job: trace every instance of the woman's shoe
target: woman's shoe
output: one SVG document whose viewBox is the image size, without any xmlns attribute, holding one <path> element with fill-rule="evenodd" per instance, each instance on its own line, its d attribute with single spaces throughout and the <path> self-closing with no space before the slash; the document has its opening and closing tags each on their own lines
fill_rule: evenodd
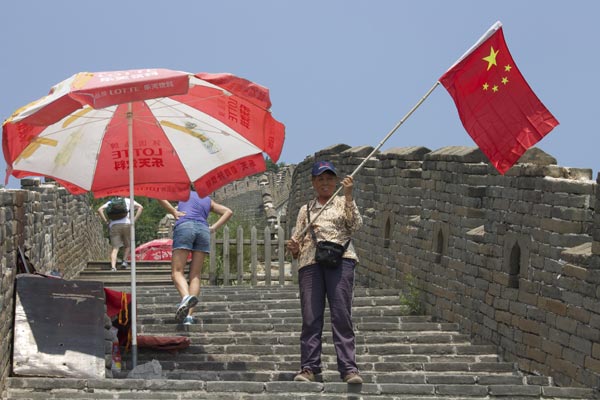
<svg viewBox="0 0 600 400">
<path fill-rule="evenodd" d="M 194 307 L 198 303 L 198 299 L 196 296 L 186 295 L 178 306 L 175 317 L 177 321 L 182 322 L 188 314 L 190 309 Z"/>
</svg>

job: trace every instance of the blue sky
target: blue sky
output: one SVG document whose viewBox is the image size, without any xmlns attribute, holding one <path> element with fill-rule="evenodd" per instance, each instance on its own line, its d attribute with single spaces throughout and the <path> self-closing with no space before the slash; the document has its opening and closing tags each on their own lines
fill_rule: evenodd
<svg viewBox="0 0 600 400">
<path fill-rule="evenodd" d="M 15 109 L 46 94 L 52 85 L 78 72 L 160 67 L 193 72 L 229 72 L 267 86 L 271 92 L 273 115 L 286 125 L 286 140 L 280 161 L 296 164 L 324 147 L 340 143 L 376 146 L 438 79 L 496 20 L 502 21 L 506 41 L 516 64 L 534 91 L 561 124 L 536 145 L 556 158 L 562 166 L 594 169 L 594 180 L 599 167 L 600 132 L 593 122 L 599 112 L 597 72 L 600 59 L 596 26 L 600 1 L 518 0 L 493 1 L 441 0 L 331 0 L 258 0 L 186 1 L 126 0 L 80 1 L 14 0 L 1 2 L 0 44 L 4 54 L 0 69 L 0 116 L 4 121 Z M 382 147 L 426 146 L 432 150 L 451 145 L 475 146 L 462 126 L 451 98 L 441 85 Z M 4 177 L 5 161 L 0 159 L 0 169 Z M 18 187 L 18 182 L 12 178 L 9 187 Z"/>
</svg>

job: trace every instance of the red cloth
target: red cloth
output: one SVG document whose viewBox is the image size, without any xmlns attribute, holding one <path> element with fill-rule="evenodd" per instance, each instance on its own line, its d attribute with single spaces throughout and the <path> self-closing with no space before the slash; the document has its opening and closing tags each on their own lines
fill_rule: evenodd
<svg viewBox="0 0 600 400">
<path fill-rule="evenodd" d="M 137 343 L 139 348 L 150 348 L 158 350 L 164 350 L 174 352 L 186 348 L 190 345 L 191 341 L 190 337 L 180 336 L 159 336 L 137 335 Z"/>
<path fill-rule="evenodd" d="M 113 326 L 117 327 L 118 331 L 117 335 L 120 345 L 126 347 L 127 350 L 131 342 L 131 327 L 130 312 L 131 294 L 110 289 L 104 288 L 105 294 L 105 300 L 107 307 L 107 315 L 112 319 L 114 319 Z"/>
<path fill-rule="evenodd" d="M 110 289 L 104 288 L 107 308 L 107 314 L 111 319 L 119 314 L 117 327 L 124 328 L 119 330 L 119 341 L 122 346 L 129 347 L 130 342 L 131 328 L 129 322 L 129 305 L 131 301 L 131 294 Z M 137 343 L 140 348 L 146 347 L 158 350 L 164 350 L 174 352 L 189 347 L 191 340 L 189 337 L 179 336 L 159 336 L 137 335 Z"/>
<path fill-rule="evenodd" d="M 502 174 L 515 164 L 524 152 L 534 145 L 553 129 L 559 123 L 536 96 L 518 69 L 506 45 L 501 24 L 497 23 L 489 32 L 491 36 L 485 38 L 441 77 L 439 81 L 448 91 L 454 100 L 461 120 L 466 130 L 497 170 Z"/>
<path fill-rule="evenodd" d="M 112 289 L 104 288 L 107 308 L 107 315 L 112 318 L 118 315 L 121 311 L 125 312 L 127 310 L 127 306 L 131 301 L 131 294 L 113 290 Z M 123 305 L 123 296 L 124 294 L 127 303 Z"/>
</svg>

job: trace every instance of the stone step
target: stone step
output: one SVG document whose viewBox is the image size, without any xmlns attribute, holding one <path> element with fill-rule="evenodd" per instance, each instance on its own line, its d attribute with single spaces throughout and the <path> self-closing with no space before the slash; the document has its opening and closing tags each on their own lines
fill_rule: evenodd
<svg viewBox="0 0 600 400">
<path fill-rule="evenodd" d="M 117 267 L 117 271 L 111 271 L 111 266 L 107 264 L 105 267 L 97 269 L 86 269 L 79 274 L 78 279 L 81 279 L 91 277 L 107 277 L 125 275 L 131 274 L 131 267 L 124 268 L 119 264 Z M 140 276 L 152 274 L 159 275 L 170 276 L 170 268 L 154 267 L 142 267 L 136 266 L 136 275 Z"/>
<path fill-rule="evenodd" d="M 378 355 L 403 354 L 454 354 L 469 355 L 496 354 L 495 347 L 488 345 L 473 345 L 466 340 L 460 341 L 451 337 L 447 337 L 436 340 L 439 336 L 426 337 L 423 339 L 411 337 L 394 339 L 394 336 L 369 336 L 358 334 L 356 338 L 357 351 Z M 279 349 L 282 354 L 291 354 L 284 349 L 292 348 L 292 354 L 297 352 L 297 347 L 299 343 L 299 335 L 280 337 L 269 335 L 253 335 L 238 337 L 224 337 L 220 335 L 205 335 L 197 336 L 189 333 L 191 341 L 191 346 L 221 346 L 231 348 L 235 346 L 266 346 L 275 350 Z M 331 334 L 325 334 L 323 338 L 324 351 L 328 351 L 326 347 L 332 344 Z"/>
<path fill-rule="evenodd" d="M 388 371 L 388 367 L 394 364 L 410 365 L 410 369 L 401 369 L 397 371 L 414 371 L 423 370 L 423 365 L 427 366 L 426 370 L 436 370 L 433 368 L 453 368 L 452 364 L 457 364 L 453 367 L 462 372 L 477 369 L 468 367 L 480 362 L 483 367 L 490 369 L 493 364 L 504 364 L 495 368 L 494 372 L 515 373 L 514 365 L 510 363 L 503 363 L 496 354 L 465 355 L 413 354 L 403 354 L 381 355 L 358 352 L 357 357 L 358 364 L 371 365 L 376 364 Z M 219 353 L 205 353 L 203 346 L 192 346 L 185 351 L 174 353 L 167 353 L 145 348 L 141 349 L 138 354 L 138 360 L 150 360 L 155 359 L 166 362 L 214 362 L 225 363 L 266 361 L 276 363 L 283 363 L 296 362 L 292 369 L 296 369 L 301 357 L 297 354 L 284 352 L 276 354 L 247 353 L 243 354 Z M 335 367 L 336 356 L 333 350 L 326 349 L 322 356 L 322 363 L 329 363 Z M 125 353 L 124 358 L 130 359 L 130 355 Z"/>
<path fill-rule="evenodd" d="M 140 260 L 136 260 L 136 269 L 153 268 L 157 268 L 164 269 L 170 272 L 170 268 L 171 264 L 170 261 L 160 261 Z M 91 271 L 99 270 L 110 269 L 110 262 L 106 260 L 92 260 L 87 263 L 85 270 L 80 273 L 82 274 Z M 120 265 L 121 261 L 116 264 Z M 130 264 L 130 261 L 127 262 Z"/>
<path fill-rule="evenodd" d="M 279 296 L 288 293 L 298 293 L 298 285 L 281 285 L 275 284 L 268 286 L 251 286 L 247 285 L 225 286 L 216 286 L 206 285 L 201 288 L 201 295 L 209 294 L 212 295 L 223 295 L 251 293 L 260 296 L 269 293 Z M 387 296 L 398 295 L 400 289 L 386 289 L 368 288 L 357 286 L 354 291 L 355 297 L 363 295 L 370 296 Z M 145 294 L 168 293 L 176 294 L 177 292 L 172 284 L 164 287 L 157 287 L 139 288 L 137 291 L 138 294 Z"/>
<path fill-rule="evenodd" d="M 99 281 L 103 282 L 105 287 L 115 290 L 128 292 L 130 287 L 131 281 L 130 277 L 124 275 L 121 277 L 116 276 L 100 279 L 77 279 L 84 281 Z M 172 283 L 170 278 L 165 277 L 161 276 L 153 276 L 142 279 L 136 279 L 136 284 L 138 287 L 163 286 L 168 285 Z"/>
<path fill-rule="evenodd" d="M 485 375 L 478 371 L 473 372 L 425 371 L 394 371 L 392 372 L 366 372 L 360 373 L 365 383 L 426 384 L 442 384 L 473 385 L 477 384 L 484 385 L 516 385 L 541 384 L 548 387 L 552 381 L 548 378 L 532 380 L 520 375 L 512 373 L 498 373 Z M 257 382 L 282 381 L 291 381 L 298 371 L 249 371 L 221 370 L 215 371 L 173 370 L 166 372 L 166 379 L 173 379 L 211 381 L 240 381 L 238 380 Z M 315 382 L 340 382 L 340 374 L 335 370 L 315 375 Z"/>
<path fill-rule="evenodd" d="M 199 297 L 196 309 L 218 311 L 218 310 L 231 312 L 240 311 L 250 311 L 255 312 L 265 310 L 292 310 L 300 312 L 300 300 L 296 298 L 266 299 L 256 299 L 250 296 L 240 296 L 238 298 L 223 300 L 213 298 Z M 361 308 L 391 310 L 401 311 L 400 314 L 396 313 L 395 315 L 410 315 L 410 309 L 405 305 L 403 305 L 398 297 L 384 296 L 366 296 L 362 297 L 356 297 L 353 301 L 353 310 Z M 155 309 L 159 312 L 165 312 L 174 311 L 182 299 L 178 296 L 164 296 L 160 297 L 156 296 L 151 297 L 147 296 L 137 296 L 137 305 L 139 310 L 150 309 L 151 311 Z M 329 311 L 329 307 L 326 301 L 325 309 Z"/>
<path fill-rule="evenodd" d="M 254 300 L 250 298 L 234 301 L 217 301 L 207 302 L 200 298 L 194 310 L 213 311 L 241 312 L 246 311 L 254 313 L 265 311 L 278 311 L 291 310 L 295 312 L 299 312 L 300 303 L 298 299 L 268 300 Z M 380 297 L 369 298 L 365 297 L 355 299 L 352 309 L 355 310 L 361 308 L 365 309 L 392 310 L 395 306 L 397 311 L 401 311 L 400 315 L 409 315 L 409 309 L 405 306 L 400 304 L 399 299 Z M 157 313 L 167 313 L 175 311 L 181 299 L 172 299 L 165 301 L 149 301 L 148 299 L 138 298 L 137 303 L 138 310 L 143 311 L 148 309 L 151 311 L 156 310 Z M 327 311 L 330 307 L 326 304 L 325 308 Z"/>
<path fill-rule="evenodd" d="M 210 286 L 206 285 L 201 288 L 200 298 L 206 298 L 208 300 L 224 301 L 236 299 L 236 296 L 250 296 L 256 300 L 299 299 L 298 285 L 276 285 L 268 286 Z M 149 297 L 170 297 L 179 298 L 178 293 L 173 286 L 171 281 L 170 285 L 137 288 L 136 293 L 139 298 Z M 398 299 L 400 291 L 397 289 L 372 289 L 360 287 L 356 287 L 354 291 L 354 298 L 367 297 L 371 298 L 378 297 L 394 297 Z M 245 300 L 245 298 L 240 298 L 237 300 Z M 129 287 L 125 292 L 129 293 Z"/>
<path fill-rule="evenodd" d="M 486 362 L 474 359 L 470 362 L 453 361 L 448 357 L 438 360 L 434 357 L 425 357 L 421 363 L 416 360 L 403 362 L 399 361 L 391 361 L 369 362 L 357 357 L 357 363 L 361 371 L 361 375 L 367 375 L 372 376 L 381 373 L 413 372 L 418 373 L 432 372 L 454 374 L 508 375 L 516 375 L 514 363 L 492 362 Z M 274 372 L 288 373 L 288 378 L 292 378 L 299 368 L 299 358 L 291 356 L 287 358 L 282 356 L 276 357 L 272 356 L 254 357 L 258 361 L 244 360 L 248 357 L 240 356 L 237 360 L 232 356 L 229 360 L 217 361 L 211 359 L 204 361 L 199 357 L 190 359 L 182 357 L 169 360 L 157 360 L 165 371 L 206 371 L 217 372 L 221 371 Z M 324 357 L 322 366 L 325 371 L 332 372 L 338 370 L 334 353 Z M 138 355 L 138 365 L 150 362 L 155 358 L 150 355 Z M 129 358 L 125 358 L 125 362 L 129 362 Z"/>
<path fill-rule="evenodd" d="M 137 321 L 138 325 L 146 325 L 151 329 L 156 325 L 170 325 L 169 328 L 181 332 L 202 330 L 197 327 L 207 327 L 211 325 L 238 325 L 242 324 L 291 325 L 298 326 L 301 322 L 301 316 L 296 312 L 276 313 L 266 312 L 259 315 L 245 314 L 238 314 L 227 316 L 226 313 L 198 312 L 194 313 L 195 324 L 190 326 L 183 326 L 176 320 L 173 312 L 160 314 L 141 312 L 138 308 Z M 360 313 L 354 313 L 353 321 L 356 330 L 374 330 L 368 328 L 379 325 L 388 329 L 407 332 L 414 331 L 457 331 L 457 325 L 449 323 L 438 323 L 430 321 L 416 322 L 405 322 L 402 316 L 396 316 L 360 315 Z M 329 313 L 325 313 L 325 323 L 329 323 Z M 264 315 L 272 315 L 271 319 Z"/>
<path fill-rule="evenodd" d="M 403 344 L 377 344 L 375 345 L 356 345 L 356 351 L 357 355 L 368 354 L 372 354 L 380 356 L 403 355 L 446 356 L 496 356 L 495 347 L 490 345 L 446 344 L 409 345 Z M 296 355 L 298 352 L 298 343 L 295 345 L 238 345 L 234 344 L 230 345 L 208 344 L 204 345 L 194 344 L 178 354 L 178 357 L 183 357 L 183 354 L 192 354 L 196 353 L 205 354 L 227 354 L 243 356 L 244 355 Z M 334 349 L 332 345 L 323 345 L 323 354 L 327 354 L 334 355 Z"/>
<path fill-rule="evenodd" d="M 205 322 L 216 319 L 237 318 L 245 319 L 258 318 L 264 318 L 266 314 L 273 319 L 286 318 L 294 318 L 302 315 L 298 307 L 290 309 L 278 309 L 268 310 L 268 314 L 263 311 L 259 313 L 254 310 L 232 310 L 219 304 L 212 309 L 210 303 L 200 302 L 195 308 L 196 311 L 195 315 L 197 319 Z M 432 322 L 431 316 L 423 316 L 409 315 L 405 306 L 399 305 L 397 306 L 367 307 L 353 307 L 353 317 L 394 318 L 402 323 L 421 322 Z M 137 310 L 139 318 L 147 318 L 153 316 L 162 321 L 169 319 L 173 314 L 176 309 L 176 305 L 170 304 L 166 305 L 154 305 L 138 302 Z M 329 307 L 326 306 L 325 313 L 329 315 Z"/>
<path fill-rule="evenodd" d="M 217 336 L 211 340 L 191 336 L 192 344 L 187 348 L 173 355 L 163 352 L 150 349 L 140 349 L 139 358 L 155 358 L 160 361 L 176 359 L 185 360 L 223 360 L 227 361 L 244 360 L 257 361 L 258 359 L 281 362 L 295 360 L 299 363 L 298 345 L 299 341 L 297 336 L 283 342 L 288 342 L 282 346 L 274 337 L 262 338 L 251 337 L 247 338 L 246 343 L 238 343 L 230 338 L 223 340 Z M 437 362 L 452 363 L 499 362 L 500 360 L 493 346 L 482 345 L 474 346 L 468 343 L 438 344 L 403 344 L 396 342 L 369 344 L 363 344 L 367 340 L 371 340 L 358 335 L 356 348 L 357 358 L 360 362 L 390 362 L 421 363 Z M 330 337 L 325 336 L 323 347 L 323 361 L 327 357 L 334 358 L 335 354 Z M 459 366 L 458 369 L 464 370 L 464 366 Z"/>
<path fill-rule="evenodd" d="M 77 279 L 87 281 L 100 281 L 104 282 L 106 287 L 121 290 L 127 290 L 131 283 L 131 266 L 123 269 L 118 262 L 117 269 L 119 270 L 112 272 L 109 261 L 95 261 L 89 263 L 85 270 L 80 273 Z M 136 261 L 136 284 L 140 287 L 167 286 L 172 283 L 170 274 L 171 268 L 169 262 L 151 261 Z M 279 272 L 274 263 L 271 273 L 270 281 L 274 284 L 279 283 Z M 264 285 L 268 278 L 263 273 L 256 276 L 257 282 Z M 293 285 L 292 276 L 288 274 L 284 276 L 285 285 Z M 210 278 L 208 272 L 202 274 L 201 278 L 204 283 L 208 283 Z M 236 282 L 237 278 L 235 271 L 231 271 L 230 278 L 231 283 Z M 243 277 L 244 281 L 248 282 L 251 278 L 250 273 L 245 273 Z M 224 282 L 221 275 L 217 279 L 220 284 Z"/>
<path fill-rule="evenodd" d="M 87 270 L 80 273 L 77 279 L 80 280 L 87 280 L 106 281 L 107 285 L 125 279 L 130 278 L 131 274 L 131 268 L 122 268 L 119 264 L 116 271 L 112 271 L 109 264 L 105 269 L 101 269 L 90 271 Z M 142 282 L 146 277 L 153 276 L 160 276 L 171 282 L 171 274 L 170 269 L 166 270 L 163 268 L 140 268 L 136 267 L 136 279 Z M 272 274 L 271 279 L 272 284 L 279 284 L 279 279 L 277 274 Z M 209 273 L 202 273 L 202 279 L 205 283 L 209 281 Z M 237 282 L 237 276 L 230 273 L 230 282 Z M 267 278 L 263 275 L 257 275 L 257 280 L 264 282 Z M 291 276 L 285 276 L 286 285 L 290 285 L 291 281 Z M 251 278 L 249 274 L 244 274 L 243 280 L 247 281 Z M 222 276 L 220 276 L 216 279 L 222 280 Z"/>
<path fill-rule="evenodd" d="M 202 311 L 197 308 L 194 317 L 197 325 L 222 324 L 259 323 L 272 324 L 297 324 L 301 322 L 301 316 L 299 311 L 279 312 L 264 311 L 258 312 L 248 312 L 244 314 L 237 314 L 227 315 L 227 312 L 218 312 Z M 442 324 L 434 322 L 422 321 L 424 322 L 406 322 L 401 315 L 391 315 L 387 316 L 377 315 L 363 315 L 359 312 L 353 312 L 353 320 L 355 324 L 378 323 L 396 327 L 401 330 L 438 330 L 443 326 L 455 326 L 452 324 Z M 138 307 L 138 323 L 145 323 L 150 325 L 154 323 L 164 324 L 165 323 L 176 324 L 174 313 L 174 309 L 169 312 L 158 312 L 154 313 L 150 310 Z M 328 313 L 326 313 L 324 318 L 328 319 Z"/>
<path fill-rule="evenodd" d="M 239 295 L 235 297 L 232 296 L 225 300 L 220 300 L 213 298 L 199 297 L 198 307 L 213 307 L 231 311 L 242 310 L 247 310 L 256 311 L 270 309 L 290 309 L 299 310 L 300 303 L 298 298 L 266 299 L 257 299 L 249 295 Z M 353 308 L 360 307 L 401 306 L 399 296 L 364 296 L 362 297 L 355 297 L 353 301 Z M 155 307 L 163 306 L 171 309 L 177 305 L 182 299 L 177 296 L 166 296 L 142 297 L 138 296 L 138 307 L 148 306 Z"/>
<path fill-rule="evenodd" d="M 191 338 L 193 343 L 198 345 L 211 344 L 230 345 L 228 344 L 247 345 L 291 345 L 296 346 L 299 342 L 299 332 L 283 336 L 275 332 L 258 332 L 250 334 L 249 332 L 216 332 L 218 333 L 196 332 L 185 330 L 187 327 L 182 327 L 182 334 Z M 469 337 L 465 335 L 454 332 L 410 332 L 406 333 L 386 332 L 373 332 L 366 334 L 360 332 L 356 334 L 356 345 L 391 344 L 470 344 Z M 323 343 L 326 344 L 332 343 L 332 336 L 329 330 L 325 330 L 323 334 Z M 144 330 L 144 334 L 150 333 Z"/>
<path fill-rule="evenodd" d="M 592 399 L 594 394 L 592 389 L 582 388 L 563 388 L 538 384 L 473 383 L 463 384 L 445 383 L 444 378 L 425 383 L 365 383 L 361 385 L 351 385 L 340 382 L 299 382 L 278 380 L 246 381 L 242 376 L 234 381 L 213 380 L 154 379 L 150 380 L 134 379 L 121 380 L 117 379 L 94 380 L 88 379 L 19 378 L 13 377 L 7 379 L 7 387 L 3 400 L 22 399 L 95 399 L 175 399 L 290 400 L 321 398 L 334 399 L 384 399 L 425 400 L 429 399 L 478 400 L 498 398 L 515 400 L 526 399 Z"/>
<path fill-rule="evenodd" d="M 179 325 L 175 323 L 174 318 L 172 323 L 145 324 L 139 325 L 139 332 L 144 332 L 148 334 L 162 334 L 188 332 L 192 333 L 197 332 L 203 333 L 210 332 L 238 332 L 242 334 L 246 332 L 278 332 L 288 334 L 296 333 L 300 331 L 300 324 L 295 324 L 276 322 L 265 323 L 223 324 L 198 323 L 190 326 Z M 434 323 L 428 324 L 402 324 L 372 323 L 367 322 L 363 323 L 355 323 L 354 328 L 356 333 L 367 332 L 392 331 L 400 333 L 408 331 L 418 331 L 420 326 L 425 331 L 435 331 L 442 332 L 455 331 L 455 324 L 438 324 Z M 330 331 L 329 322 L 325 323 L 324 331 Z"/>
</svg>

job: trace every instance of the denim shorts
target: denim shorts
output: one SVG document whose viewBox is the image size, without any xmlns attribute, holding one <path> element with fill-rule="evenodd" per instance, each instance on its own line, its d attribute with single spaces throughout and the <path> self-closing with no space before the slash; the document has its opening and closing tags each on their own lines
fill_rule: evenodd
<svg viewBox="0 0 600 400">
<path fill-rule="evenodd" d="M 173 242 L 172 246 L 173 250 L 180 249 L 184 249 L 192 251 L 197 251 L 209 253 L 210 247 L 210 234 L 208 226 L 202 223 L 194 221 L 187 221 L 175 226 L 173 233 Z"/>
</svg>

